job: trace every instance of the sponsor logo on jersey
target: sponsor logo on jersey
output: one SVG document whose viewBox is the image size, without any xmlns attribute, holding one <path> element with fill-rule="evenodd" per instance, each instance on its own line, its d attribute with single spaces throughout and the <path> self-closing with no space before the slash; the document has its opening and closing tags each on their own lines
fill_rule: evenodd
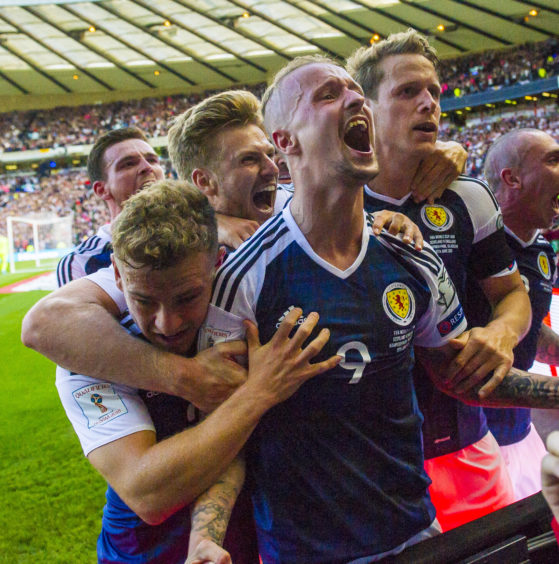
<svg viewBox="0 0 559 564">
<path fill-rule="evenodd" d="M 548 257 L 547 257 L 546 253 L 542 251 L 538 256 L 538 266 L 541 273 L 548 281 L 551 277 L 551 270 Z"/>
<path fill-rule="evenodd" d="M 454 219 L 452 212 L 444 206 L 440 205 L 424 205 L 421 211 L 421 217 L 426 226 L 435 231 L 447 231 L 453 224 Z"/>
<path fill-rule="evenodd" d="M 276 328 L 279 328 L 280 325 L 285 318 L 295 307 L 296 306 L 292 305 L 281 315 L 276 324 Z M 302 315 L 297 321 L 296 325 L 301 325 L 306 320 L 306 316 Z"/>
<path fill-rule="evenodd" d="M 451 314 L 441 321 L 437 326 L 440 335 L 444 337 L 445 336 L 452 332 L 454 328 L 460 324 L 464 318 L 464 313 L 463 309 L 460 304 Z"/>
<path fill-rule="evenodd" d="M 384 310 L 389 318 L 399 325 L 404 326 L 409 325 L 413 320 L 415 312 L 415 300 L 413 294 L 408 286 L 399 282 L 391 283 L 384 291 L 383 296 L 383 304 Z"/>
<path fill-rule="evenodd" d="M 204 348 L 209 348 L 220 342 L 226 341 L 229 336 L 232 332 L 209 326 L 205 326 L 203 330 L 204 341 L 207 346 Z"/>
<path fill-rule="evenodd" d="M 78 389 L 73 392 L 73 397 L 82 411 L 87 420 L 89 429 L 104 424 L 122 415 L 128 413 L 126 406 L 120 396 L 115 390 L 112 384 L 108 383 L 96 383 Z"/>
</svg>

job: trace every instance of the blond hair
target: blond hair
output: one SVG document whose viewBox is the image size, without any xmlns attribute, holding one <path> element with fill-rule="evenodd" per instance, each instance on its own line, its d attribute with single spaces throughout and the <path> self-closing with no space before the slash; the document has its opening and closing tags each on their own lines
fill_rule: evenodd
<svg viewBox="0 0 559 564">
<path fill-rule="evenodd" d="M 162 180 L 149 186 L 126 201 L 121 212 L 112 224 L 112 241 L 114 254 L 116 258 L 135 268 L 148 266 L 156 270 L 169 268 L 185 258 L 198 252 L 217 253 L 217 229 L 214 211 L 205 195 L 186 181 Z"/>
<path fill-rule="evenodd" d="M 243 90 L 232 90 L 213 95 L 187 110 L 173 120 L 168 135 L 168 147 L 169 155 L 179 177 L 185 180 L 189 180 L 194 169 L 209 166 L 216 157 L 215 139 L 217 134 L 225 128 L 241 126 L 252 124 L 264 129 L 259 100 L 250 92 Z"/>
<path fill-rule="evenodd" d="M 381 64 L 384 59 L 392 55 L 417 54 L 424 56 L 438 69 L 439 61 L 435 50 L 429 43 L 426 37 L 410 27 L 407 31 L 389 35 L 386 39 L 370 46 L 357 49 L 347 60 L 346 69 L 353 79 L 361 85 L 366 96 L 375 101 L 377 97 L 379 84 L 385 76 Z"/>
</svg>

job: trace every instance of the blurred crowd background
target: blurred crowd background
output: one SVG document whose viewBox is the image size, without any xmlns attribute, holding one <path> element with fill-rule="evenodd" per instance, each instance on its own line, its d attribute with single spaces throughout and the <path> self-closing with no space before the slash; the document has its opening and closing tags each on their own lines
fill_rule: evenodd
<svg viewBox="0 0 559 564">
<path fill-rule="evenodd" d="M 208 91 L 202 94 L 145 99 L 114 103 L 0 114 L 0 153 L 44 149 L 92 144 L 97 136 L 108 130 L 128 126 L 138 126 L 151 138 L 165 137 L 170 120 L 215 91 Z M 74 214 L 74 245 L 94 234 L 99 226 L 109 221 L 105 205 L 94 196 L 85 168 L 67 169 L 56 168 L 21 174 L 0 175 L 0 236 L 6 236 L 6 217 L 11 216 L 23 216 L 38 212 L 50 212 L 60 216 Z M 440 72 L 443 98 L 456 97 L 559 75 L 559 40 L 551 39 L 547 41 L 504 50 L 494 51 L 442 61 Z M 532 127 L 542 130 L 559 139 L 559 106 L 556 98 L 547 101 L 529 102 L 512 107 L 488 109 L 468 113 L 467 118 L 462 125 L 443 117 L 439 134 L 441 140 L 454 140 L 462 144 L 469 152 L 466 174 L 481 178 L 486 151 L 498 136 L 516 127 Z M 29 238 L 29 229 L 16 225 L 14 234 L 16 250 L 24 250 L 34 243 Z M 260 97 L 266 87 L 264 83 L 254 86 L 242 86 Z M 168 160 L 163 160 L 167 175 L 171 177 L 175 174 Z"/>
</svg>

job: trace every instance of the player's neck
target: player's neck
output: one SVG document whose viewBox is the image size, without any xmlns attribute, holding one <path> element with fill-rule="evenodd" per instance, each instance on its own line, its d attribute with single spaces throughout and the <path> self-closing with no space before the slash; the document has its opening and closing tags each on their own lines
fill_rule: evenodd
<svg viewBox="0 0 559 564">
<path fill-rule="evenodd" d="M 503 222 L 512 233 L 521 240 L 526 243 L 530 243 L 534 238 L 540 229 L 528 227 L 521 216 L 503 213 Z"/>
<path fill-rule="evenodd" d="M 321 190 L 298 190 L 296 183 L 295 193 L 291 205 L 291 211 L 295 221 L 315 253 L 332 265 L 341 270 L 345 270 L 354 263 L 361 249 L 364 220 L 363 213 L 363 188 L 347 188 L 343 190 L 327 187 Z"/>
<path fill-rule="evenodd" d="M 412 182 L 420 162 L 416 163 L 411 159 L 399 155 L 394 158 L 386 158 L 380 150 L 378 157 L 379 163 L 379 174 L 367 184 L 375 192 L 399 200 L 412 191 Z"/>
</svg>

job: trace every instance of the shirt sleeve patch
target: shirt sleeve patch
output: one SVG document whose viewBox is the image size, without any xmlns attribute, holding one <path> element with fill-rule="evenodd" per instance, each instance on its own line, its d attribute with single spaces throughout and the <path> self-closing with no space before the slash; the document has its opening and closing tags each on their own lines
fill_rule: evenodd
<svg viewBox="0 0 559 564">
<path fill-rule="evenodd" d="M 448 316 L 440 322 L 438 323 L 437 327 L 440 334 L 442 338 L 450 333 L 457 327 L 461 324 L 464 319 L 464 311 L 460 303 L 457 308 L 452 311 L 449 316 Z"/>
<path fill-rule="evenodd" d="M 87 420 L 89 429 L 99 425 L 102 425 L 129 412 L 121 397 L 115 390 L 112 384 L 108 383 L 96 383 L 82 387 L 72 392 L 73 397 Z"/>
</svg>

